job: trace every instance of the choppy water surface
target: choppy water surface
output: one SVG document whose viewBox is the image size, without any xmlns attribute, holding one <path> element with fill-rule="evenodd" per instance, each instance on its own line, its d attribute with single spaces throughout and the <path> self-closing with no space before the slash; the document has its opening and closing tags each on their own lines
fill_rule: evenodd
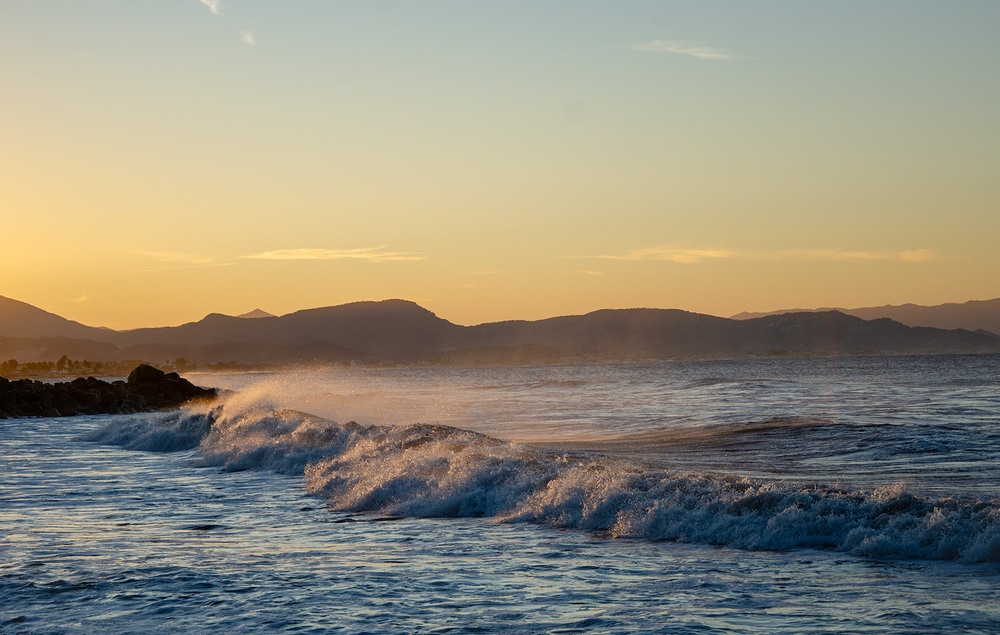
<svg viewBox="0 0 1000 635">
<path fill-rule="evenodd" d="M 1000 457 L 1000 356 L 678 363 L 488 369 L 329 370 L 295 374 L 199 376 L 192 380 L 239 391 L 214 412 L 0 421 L 0 632 L 186 632 L 204 630 L 321 632 L 995 632 L 1000 629 Z"/>
</svg>

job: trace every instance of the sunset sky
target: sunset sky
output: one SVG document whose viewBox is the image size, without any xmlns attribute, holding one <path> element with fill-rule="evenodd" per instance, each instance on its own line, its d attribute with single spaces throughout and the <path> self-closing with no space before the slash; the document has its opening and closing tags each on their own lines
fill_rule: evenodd
<svg viewBox="0 0 1000 635">
<path fill-rule="evenodd" d="M 468 1 L 4 0 L 0 5 L 0 293 L 90 325 L 126 328 L 180 324 L 214 312 L 237 314 L 259 307 L 275 314 L 366 299 L 406 298 L 460 324 L 631 307 L 679 308 L 717 315 L 800 307 L 958 302 L 1000 295 L 1000 2 L 798 2 Z"/>
</svg>

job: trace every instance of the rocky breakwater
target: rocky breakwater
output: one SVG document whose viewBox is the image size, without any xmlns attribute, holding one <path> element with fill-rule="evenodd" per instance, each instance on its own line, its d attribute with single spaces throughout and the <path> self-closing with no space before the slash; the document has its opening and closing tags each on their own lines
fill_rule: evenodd
<svg viewBox="0 0 1000 635">
<path fill-rule="evenodd" d="M 26 379 L 13 381 L 0 377 L 0 418 L 41 417 L 55 417 L 97 414 L 126 414 L 176 408 L 191 401 L 216 399 L 218 390 L 198 387 L 174 373 L 166 373 L 144 363 L 135 368 L 124 382 L 120 380 L 109 382 L 89 377 L 66 382 L 48 383 Z"/>
</svg>

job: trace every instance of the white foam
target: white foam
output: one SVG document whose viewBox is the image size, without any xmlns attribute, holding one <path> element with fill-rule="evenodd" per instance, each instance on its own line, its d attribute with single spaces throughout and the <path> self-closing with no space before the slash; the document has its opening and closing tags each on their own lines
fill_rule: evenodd
<svg viewBox="0 0 1000 635">
<path fill-rule="evenodd" d="M 296 411 L 271 409 L 266 400 L 243 394 L 210 412 L 116 418 L 113 423 L 91 436 L 91 440 L 156 451 L 193 447 L 196 439 L 203 462 L 230 470 L 267 470 L 304 475 L 306 488 L 338 510 L 427 517 L 486 516 L 501 522 L 525 522 L 596 531 L 610 536 L 729 545 L 736 548 L 779 550 L 802 548 L 829 549 L 874 557 L 1000 561 L 1000 506 L 997 501 L 926 499 L 909 494 L 903 485 L 871 492 L 815 485 L 804 486 L 704 474 L 688 474 L 648 468 L 628 461 L 584 453 L 559 453 L 502 441 L 474 432 L 438 425 L 366 426 L 353 423 L 340 424 Z"/>
</svg>

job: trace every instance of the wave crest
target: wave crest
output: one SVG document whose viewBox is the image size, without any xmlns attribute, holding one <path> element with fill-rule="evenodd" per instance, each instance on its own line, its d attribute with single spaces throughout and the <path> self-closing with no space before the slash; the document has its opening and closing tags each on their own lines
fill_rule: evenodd
<svg viewBox="0 0 1000 635">
<path fill-rule="evenodd" d="M 106 425 L 92 432 L 82 435 L 82 440 L 104 444 L 121 446 L 127 449 L 154 452 L 173 452 L 193 449 L 198 447 L 203 439 L 210 431 L 214 418 L 212 413 L 207 411 L 176 411 L 167 413 L 154 413 L 116 416 Z"/>
<path fill-rule="evenodd" d="M 438 425 L 381 426 L 337 423 L 294 410 L 274 410 L 265 402 L 244 401 L 238 404 L 228 403 L 209 412 L 118 418 L 89 439 L 135 449 L 161 451 L 198 447 L 203 463 L 229 470 L 265 470 L 303 475 L 307 489 L 337 510 L 409 516 L 438 517 L 477 516 L 494 518 L 500 522 L 527 522 L 593 531 L 616 537 L 708 543 L 746 549 L 783 550 L 801 548 L 833 550 L 871 557 L 1000 561 L 1000 505 L 995 501 L 921 498 L 908 493 L 902 484 L 881 490 L 867 491 L 820 485 L 805 486 L 707 474 L 678 473 L 584 452 L 558 452 L 502 441 L 474 432 Z"/>
</svg>

